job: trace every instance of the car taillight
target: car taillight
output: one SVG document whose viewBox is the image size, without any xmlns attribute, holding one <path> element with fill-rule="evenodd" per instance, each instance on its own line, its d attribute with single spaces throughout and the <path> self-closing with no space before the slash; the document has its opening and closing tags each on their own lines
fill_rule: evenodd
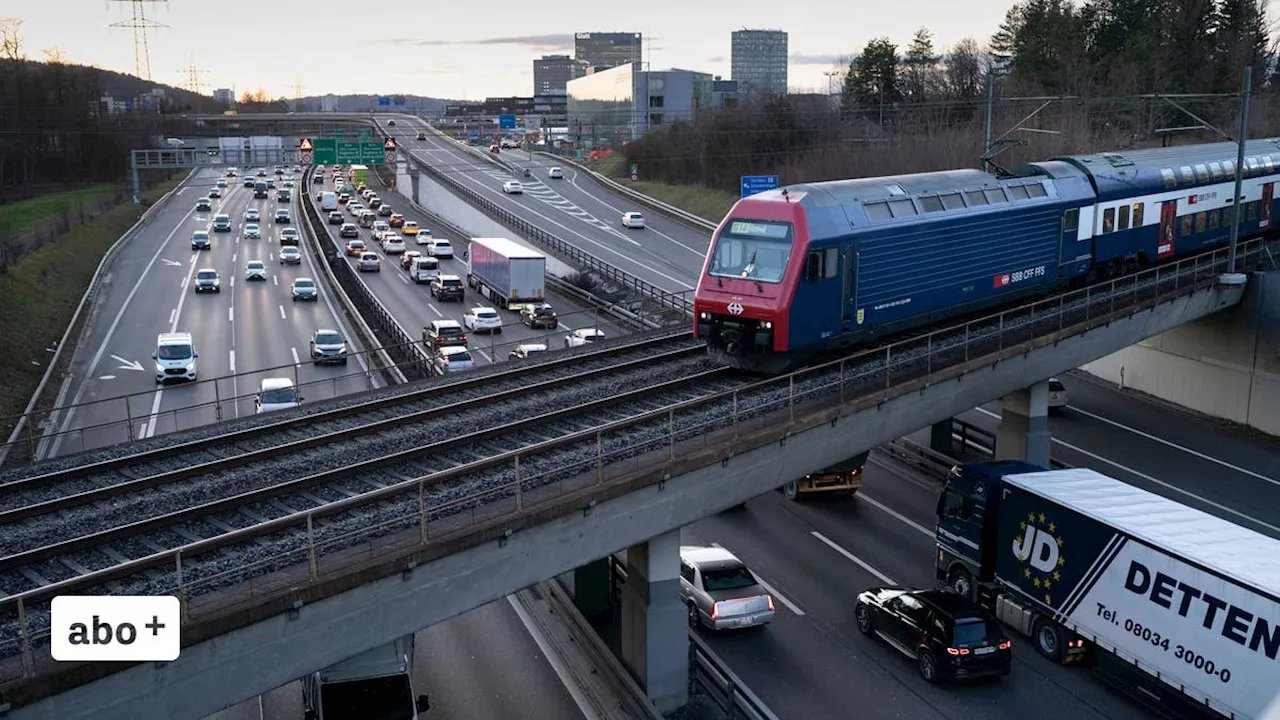
<svg viewBox="0 0 1280 720">
<path fill-rule="evenodd" d="M 1002 642 L 998 646 L 1000 650 L 1007 650 L 1011 648 L 1012 644 L 1012 640 L 1006 640 Z M 1069 644 L 1070 647 L 1070 641 Z"/>
<path fill-rule="evenodd" d="M 716 620 L 720 618 L 719 608 L 720 602 L 715 602 L 712 606 L 711 619 Z"/>
<path fill-rule="evenodd" d="M 766 595 L 768 606 L 768 611 L 775 611 L 774 601 L 771 595 Z"/>
<path fill-rule="evenodd" d="M 467 339 L 465 335 L 459 335 L 457 339 L 461 342 L 462 342 L 466 343 Z"/>
<path fill-rule="evenodd" d="M 963 648 L 958 649 L 949 647 L 947 649 L 948 654 L 952 656 L 962 656 L 967 655 L 971 652 L 967 649 Z"/>
</svg>

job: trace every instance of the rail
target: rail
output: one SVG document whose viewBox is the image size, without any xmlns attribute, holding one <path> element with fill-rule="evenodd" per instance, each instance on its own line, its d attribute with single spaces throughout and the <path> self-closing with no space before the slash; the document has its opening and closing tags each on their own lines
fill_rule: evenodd
<svg viewBox="0 0 1280 720">
<path fill-rule="evenodd" d="M 826 419 L 833 412 L 855 412 L 919 390 L 923 380 L 955 377 L 1060 341 L 1195 291 L 1214 287 L 1226 266 L 1227 250 L 1219 249 L 1174 263 L 912 337 L 788 374 L 677 403 L 395 483 L 385 487 L 0 599 L 0 624 L 17 632 L 0 638 L 0 659 L 21 654 L 23 675 L 34 675 L 33 652 L 47 640 L 47 606 L 55 595 L 102 592 L 110 581 L 145 574 L 152 593 L 179 596 L 192 637 L 204 637 L 217 627 L 223 632 L 270 607 L 281 613 L 304 587 L 309 603 L 371 580 L 369 574 L 351 575 L 351 563 L 377 560 L 376 573 L 400 572 L 389 559 L 410 551 L 434 558 L 564 514 L 573 498 L 603 497 L 662 481 L 662 474 L 640 472 L 715 448 L 757 446 Z M 189 560 L 252 542 L 260 559 L 214 574 L 191 573 Z M 488 489 L 441 502 L 427 502 L 426 488 L 483 474 Z M 1240 244 L 1239 263 L 1246 272 L 1258 261 L 1263 242 L 1254 240 Z M 269 546 L 267 539 L 286 532 L 287 538 Z M 6 680 L 8 661 L 0 665 L 0 683 Z M 690 462 L 706 462 L 700 454 Z"/>
<path fill-rule="evenodd" d="M 669 292 L 630 274 L 571 244 L 510 212 L 496 203 L 421 160 L 410 152 L 407 156 L 416 166 L 470 204 L 535 244 L 564 259 L 571 264 L 595 274 L 605 281 L 618 285 L 628 293 L 638 295 L 662 309 L 675 311 L 688 318 L 693 317 L 692 290 Z"/>
<path fill-rule="evenodd" d="M 959 418 L 951 418 L 951 451 L 955 456 L 940 452 L 906 438 L 899 438 L 878 449 L 903 464 L 911 466 L 929 476 L 945 480 L 953 467 L 975 456 L 982 461 L 995 458 L 995 434 Z M 1061 469 L 1072 467 L 1051 457 L 1050 469 Z"/>
<path fill-rule="evenodd" d="M 688 648 L 689 696 L 701 695 L 710 698 L 729 720 L 779 720 L 766 705 L 728 666 L 698 634 L 697 629 L 689 628 L 687 634 L 689 642 Z M 617 606 L 628 576 L 625 564 L 615 555 L 609 555 L 611 601 Z"/>
<path fill-rule="evenodd" d="M 12 430 L 5 443 L 0 448 L 0 467 L 4 466 L 24 427 L 28 430 L 30 462 L 37 459 L 37 451 L 32 428 L 31 416 L 35 414 L 35 408 L 53 374 L 60 364 L 61 358 L 72 332 L 79 322 L 82 313 L 101 288 L 100 280 L 106 268 L 111 265 L 122 247 L 137 234 L 156 209 L 167 203 L 177 190 L 185 185 L 199 169 L 193 167 L 186 177 L 144 211 L 137 221 L 108 248 L 94 273 L 61 338 L 57 343 L 43 375 L 24 410 L 17 418 Z M 51 419 L 50 427 L 55 426 L 59 408 L 55 407 L 48 412 Z M 81 333 L 82 337 L 87 330 L 87 324 Z"/>
<path fill-rule="evenodd" d="M 571 165 L 588 174 L 595 180 L 614 192 L 639 202 L 698 229 L 713 231 L 718 227 L 718 223 L 709 220 L 630 188 L 594 170 L 584 163 L 563 155 L 542 151 L 538 153 Z"/>
</svg>

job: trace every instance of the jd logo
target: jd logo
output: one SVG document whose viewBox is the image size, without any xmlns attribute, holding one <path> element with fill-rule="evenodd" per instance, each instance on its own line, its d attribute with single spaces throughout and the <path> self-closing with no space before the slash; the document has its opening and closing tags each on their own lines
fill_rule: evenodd
<svg viewBox="0 0 1280 720">
<path fill-rule="evenodd" d="M 1015 555 L 1020 561 L 1029 561 L 1032 568 L 1043 573 L 1051 573 L 1056 569 L 1059 563 L 1059 544 L 1058 539 L 1045 530 L 1029 525 L 1025 529 L 1022 536 L 1014 539 L 1012 548 Z"/>
</svg>

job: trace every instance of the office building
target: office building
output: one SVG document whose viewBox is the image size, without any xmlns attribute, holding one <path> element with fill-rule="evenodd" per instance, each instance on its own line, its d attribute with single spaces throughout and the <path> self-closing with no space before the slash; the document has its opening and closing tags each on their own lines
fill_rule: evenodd
<svg viewBox="0 0 1280 720">
<path fill-rule="evenodd" d="M 574 58 L 597 71 L 616 67 L 630 63 L 640 69 L 642 58 L 641 52 L 642 40 L 642 33 L 598 33 L 587 32 L 575 34 L 575 51 Z"/>
<path fill-rule="evenodd" d="M 588 67 L 586 63 L 575 59 L 567 55 L 547 55 L 533 61 L 534 88 L 533 95 L 538 96 L 565 93 L 568 81 L 585 75 Z"/>
<path fill-rule="evenodd" d="M 337 112 L 339 108 L 339 98 L 334 94 L 327 94 L 321 98 L 321 111 L 328 113 Z"/>
<path fill-rule="evenodd" d="M 731 78 L 738 82 L 740 91 L 750 93 L 768 93 L 785 94 L 787 90 L 788 70 L 788 36 L 786 32 L 773 30 L 744 30 L 732 32 L 731 51 Z"/>
<path fill-rule="evenodd" d="M 714 78 L 710 74 L 686 70 L 642 71 L 631 63 L 590 74 L 568 82 L 567 110 L 569 134 L 576 137 L 585 149 L 617 147 L 622 143 L 638 138 L 648 130 L 680 121 L 690 121 L 702 109 L 714 107 L 716 98 Z"/>
<path fill-rule="evenodd" d="M 222 88 L 213 90 L 213 98 L 215 101 L 230 104 L 234 104 L 235 99 L 233 90 L 228 88 Z"/>
</svg>

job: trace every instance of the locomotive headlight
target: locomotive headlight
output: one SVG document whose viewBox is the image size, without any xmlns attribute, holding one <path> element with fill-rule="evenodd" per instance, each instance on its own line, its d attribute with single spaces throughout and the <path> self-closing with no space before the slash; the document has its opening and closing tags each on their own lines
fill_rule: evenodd
<svg viewBox="0 0 1280 720">
<path fill-rule="evenodd" d="M 773 323 L 770 321 L 764 321 L 762 324 L 762 329 L 769 330 L 773 329 Z"/>
<path fill-rule="evenodd" d="M 708 312 L 701 312 L 699 315 L 700 320 L 707 321 L 711 321 L 711 314 Z"/>
</svg>

